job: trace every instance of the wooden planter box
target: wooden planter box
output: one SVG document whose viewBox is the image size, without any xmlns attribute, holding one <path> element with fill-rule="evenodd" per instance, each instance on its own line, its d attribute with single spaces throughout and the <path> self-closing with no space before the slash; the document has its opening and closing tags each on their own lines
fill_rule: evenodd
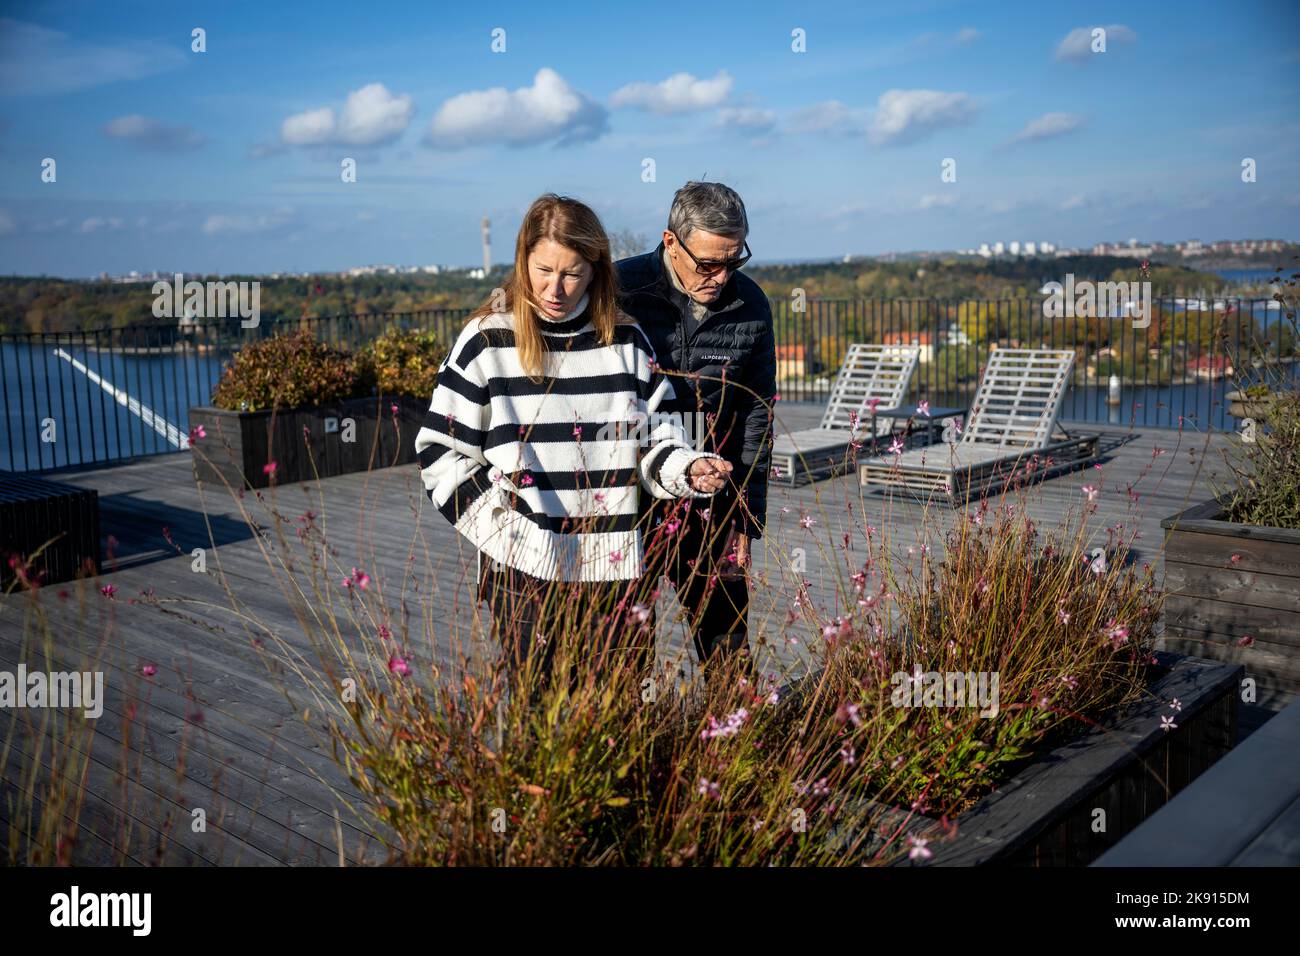
<svg viewBox="0 0 1300 956">
<path fill-rule="evenodd" d="M 271 461 L 276 463 L 275 483 L 280 484 L 328 477 L 415 462 L 414 441 L 428 407 L 428 400 L 372 396 L 321 406 L 274 411 L 240 412 L 202 406 L 189 408 L 189 427 L 203 425 L 207 437 L 197 440 L 194 455 L 195 478 L 219 485 L 223 477 L 234 488 L 246 487 L 263 488 L 271 483 L 263 468 Z M 355 421 L 353 441 L 344 441 L 345 418 Z M 396 424 L 390 407 L 395 403 L 399 408 Z"/>
<path fill-rule="evenodd" d="M 1165 647 L 1169 650 L 1211 659 L 1244 664 L 1246 677 L 1256 680 L 1257 704 L 1276 711 L 1300 690 L 1300 531 L 1226 522 L 1221 502 L 1213 499 L 1162 521 L 1165 537 Z M 1255 638 L 1252 646 L 1240 646 L 1241 637 Z"/>
<path fill-rule="evenodd" d="M 884 823 L 927 837 L 933 856 L 922 865 L 972 866 L 989 864 L 1021 866 L 1085 866 L 1109 849 L 1236 745 L 1237 731 L 1237 695 L 1242 667 L 1158 651 L 1159 664 L 1168 669 L 1149 686 L 1149 695 L 1111 720 L 1105 728 L 1093 729 L 1031 762 L 957 818 L 956 837 L 943 839 L 936 819 L 892 807 L 885 812 Z M 1105 810 L 1105 831 L 1094 833 L 1093 824 L 1097 808 Z M 1162 731 L 1160 716 L 1173 716 L 1177 728 Z M 1176 697 L 1182 705 L 1179 711 L 1170 710 L 1169 701 Z M 853 834 L 839 834 L 841 841 Z"/>
</svg>

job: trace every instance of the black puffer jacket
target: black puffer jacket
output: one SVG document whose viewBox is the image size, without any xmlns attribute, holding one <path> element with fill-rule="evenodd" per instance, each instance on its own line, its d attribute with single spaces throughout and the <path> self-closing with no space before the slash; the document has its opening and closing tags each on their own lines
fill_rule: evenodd
<svg viewBox="0 0 1300 956">
<path fill-rule="evenodd" d="M 760 287 L 744 273 L 734 272 L 692 335 L 684 334 L 682 316 L 670 293 L 674 290 L 664 269 L 662 241 L 655 251 L 616 262 L 621 288 L 620 307 L 641 324 L 656 352 L 657 360 L 665 370 L 701 374 L 699 379 L 671 377 L 678 399 L 673 409 L 685 417 L 700 412 L 716 416 L 711 425 L 713 438 L 704 447 L 733 464 L 732 479 L 743 488 L 746 505 L 753 518 L 745 516 L 742 531 L 752 537 L 761 537 L 766 514 L 772 428 L 771 406 L 775 393 L 775 343 L 770 303 Z M 752 390 L 762 401 L 744 389 Z"/>
</svg>

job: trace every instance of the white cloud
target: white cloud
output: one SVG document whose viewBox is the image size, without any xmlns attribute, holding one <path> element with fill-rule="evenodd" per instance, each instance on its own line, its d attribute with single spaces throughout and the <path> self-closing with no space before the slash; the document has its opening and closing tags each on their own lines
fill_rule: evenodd
<svg viewBox="0 0 1300 956">
<path fill-rule="evenodd" d="M 0 236 L 11 234 L 16 231 L 16 226 L 14 220 L 5 211 L 0 211 Z"/>
<path fill-rule="evenodd" d="M 952 93 L 928 90 L 894 90 L 883 93 L 879 98 L 869 133 L 872 142 L 878 145 L 899 145 L 916 141 L 936 130 L 969 122 L 978 110 L 975 102 L 967 93 Z"/>
<path fill-rule="evenodd" d="M 381 83 L 372 83 L 350 93 L 338 114 L 329 106 L 305 111 L 286 118 L 281 125 L 281 141 L 287 145 L 308 146 L 331 144 L 365 146 L 379 145 L 392 142 L 406 130 L 414 113 L 414 104 L 410 94 L 394 95 Z"/>
<path fill-rule="evenodd" d="M 931 194 L 923 195 L 918 203 L 917 208 L 920 210 L 927 210 L 933 208 L 937 208 L 950 207 L 956 204 L 956 195 L 949 193 L 943 194 Z"/>
<path fill-rule="evenodd" d="M 1080 195 L 1073 195 L 1062 202 L 1059 207 L 1063 211 L 1067 211 L 1072 209 L 1081 208 L 1086 205 L 1086 200 L 1084 196 Z"/>
<path fill-rule="evenodd" d="M 1035 141 L 1056 137 L 1076 130 L 1084 124 L 1084 118 L 1080 115 L 1061 112 L 1051 112 L 1035 119 L 1012 138 L 1011 142 Z"/>
<path fill-rule="evenodd" d="M 607 114 L 603 108 L 573 88 L 554 69 L 542 68 L 536 73 L 532 85 L 511 91 L 501 87 L 458 94 L 441 105 L 429 126 L 428 141 L 433 147 L 450 148 L 497 143 L 519 146 L 555 141 L 558 146 L 595 140 L 606 130 Z"/>
<path fill-rule="evenodd" d="M 869 118 L 865 111 L 849 108 L 836 99 L 822 102 L 798 110 L 792 113 L 786 124 L 786 131 L 793 134 L 812 133 L 850 133 L 859 132 L 867 127 Z"/>
<path fill-rule="evenodd" d="M 1060 43 L 1056 51 L 1056 59 L 1083 62 L 1095 55 L 1092 50 L 1093 39 L 1092 32 L 1097 27 L 1079 27 L 1071 31 Z M 1136 34 L 1126 26 L 1118 24 L 1104 26 L 1107 52 L 1113 43 L 1131 43 L 1136 41 Z"/>
<path fill-rule="evenodd" d="M 138 41 L 119 46 L 109 46 L 77 40 L 64 33 L 37 25 L 8 18 L 0 18 L 0 93 L 11 95 L 54 93 L 91 88 L 114 82 L 139 78 L 175 69 L 185 64 L 186 57 L 180 45 Z"/>
<path fill-rule="evenodd" d="M 730 92 L 734 81 L 725 70 L 720 70 L 712 80 L 701 80 L 686 72 L 677 73 L 658 83 L 637 82 L 626 85 L 615 92 L 611 98 L 611 105 L 617 108 L 637 108 L 660 114 L 684 113 L 710 109 L 724 103 Z"/>
<path fill-rule="evenodd" d="M 123 220 L 117 217 L 91 217 L 84 220 L 78 228 L 78 232 L 87 234 L 103 230 L 113 231 L 120 230 L 123 226 Z"/>
<path fill-rule="evenodd" d="M 206 235 L 247 235 L 268 233 L 283 229 L 294 222 L 293 211 L 287 207 L 281 207 L 271 212 L 253 215 L 241 214 L 214 214 L 209 216 L 201 226 L 202 233 Z"/>
<path fill-rule="evenodd" d="M 180 151 L 199 148 L 207 141 L 203 135 L 188 127 L 166 125 L 154 119 L 136 113 L 111 119 L 103 128 L 103 132 L 111 138 L 131 142 L 143 147 L 163 151 Z"/>
<path fill-rule="evenodd" d="M 714 126 L 731 131 L 750 133 L 759 133 L 770 129 L 775 125 L 776 115 L 773 111 L 754 107 L 720 108 L 716 117 Z"/>
<path fill-rule="evenodd" d="M 967 27 L 960 30 L 955 37 L 955 42 L 960 45 L 964 45 L 976 41 L 982 37 L 982 33 L 978 29 Z"/>
</svg>

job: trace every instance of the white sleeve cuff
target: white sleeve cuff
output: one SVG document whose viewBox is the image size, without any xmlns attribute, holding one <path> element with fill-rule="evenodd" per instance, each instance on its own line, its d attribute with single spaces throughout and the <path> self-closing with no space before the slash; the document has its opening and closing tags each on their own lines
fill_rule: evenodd
<svg viewBox="0 0 1300 956">
<path fill-rule="evenodd" d="M 659 483 L 675 498 L 693 497 L 698 498 L 712 497 L 713 492 L 700 492 L 691 487 L 686 473 L 694 461 L 703 458 L 717 457 L 709 453 L 694 451 L 688 448 L 675 448 L 664 460 L 659 470 Z"/>
</svg>

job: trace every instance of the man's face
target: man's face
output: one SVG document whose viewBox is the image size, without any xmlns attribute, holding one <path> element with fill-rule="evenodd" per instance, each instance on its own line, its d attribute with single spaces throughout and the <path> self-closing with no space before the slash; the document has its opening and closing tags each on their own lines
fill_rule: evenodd
<svg viewBox="0 0 1300 956">
<path fill-rule="evenodd" d="M 744 237 L 725 236 L 698 230 L 693 231 L 684 238 L 689 255 L 671 231 L 665 230 L 663 237 L 664 245 L 675 273 L 690 297 L 697 303 L 708 304 L 716 301 L 733 270 L 721 269 L 708 275 L 699 275 L 691 255 L 702 261 L 726 261 L 738 258 L 744 254 Z"/>
</svg>

